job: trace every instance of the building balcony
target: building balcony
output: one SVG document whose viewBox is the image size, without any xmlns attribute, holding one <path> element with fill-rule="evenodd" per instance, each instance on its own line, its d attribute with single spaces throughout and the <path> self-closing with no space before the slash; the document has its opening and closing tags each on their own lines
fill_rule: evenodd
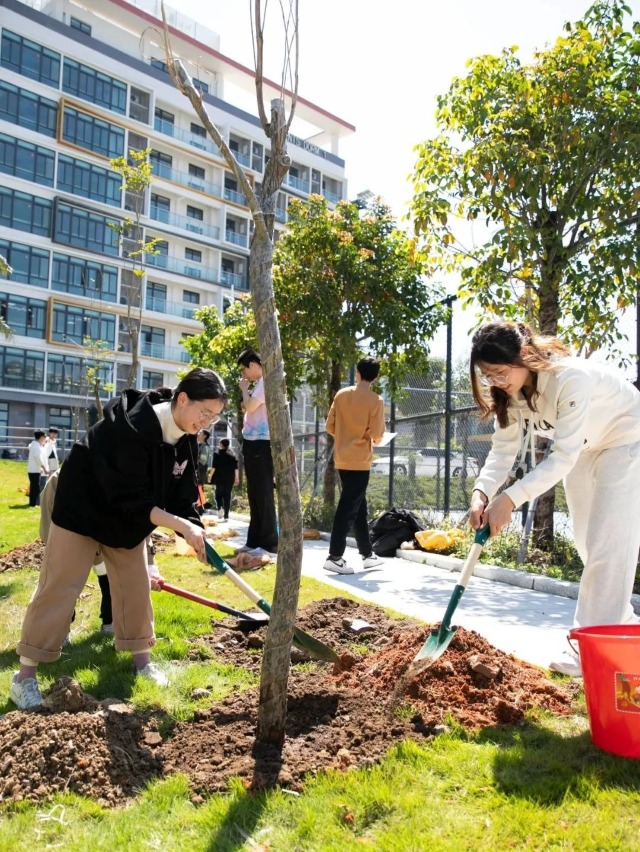
<svg viewBox="0 0 640 852">
<path fill-rule="evenodd" d="M 144 357 L 150 357 L 162 360 L 180 363 L 190 363 L 190 358 L 189 354 L 183 347 L 177 346 L 171 346 L 159 343 L 148 342 L 143 340 L 140 343 L 140 354 Z"/>
<path fill-rule="evenodd" d="M 201 306 L 197 305 L 191 305 L 181 302 L 168 301 L 164 299 L 151 297 L 147 297 L 145 303 L 145 310 L 167 315 L 175 316 L 187 319 L 194 319 L 195 310 Z"/>
<path fill-rule="evenodd" d="M 242 247 L 247 248 L 248 246 L 247 234 L 238 233 L 232 230 L 226 229 L 225 232 L 225 240 L 234 244 Z"/>
<path fill-rule="evenodd" d="M 248 289 L 248 283 L 245 276 L 235 273 L 223 270 L 220 272 L 220 281 L 227 286 L 245 290 Z"/>
<path fill-rule="evenodd" d="M 209 138 L 194 134 L 189 131 L 183 130 L 168 122 L 155 118 L 154 125 L 154 129 L 164 135 L 166 135 L 220 158 L 221 154 L 216 144 Z"/>
<path fill-rule="evenodd" d="M 153 171 L 154 176 L 170 181 L 173 183 L 222 199 L 223 197 L 222 188 L 220 184 L 212 183 L 192 175 L 187 172 L 183 172 L 170 167 L 165 164 L 152 161 Z"/>
<path fill-rule="evenodd" d="M 288 184 L 302 192 L 309 193 L 309 178 L 302 179 L 289 174 L 287 180 Z"/>
<path fill-rule="evenodd" d="M 225 187 L 224 190 L 224 199 L 238 204 L 246 206 L 246 200 L 244 194 L 235 190 Z"/>
<path fill-rule="evenodd" d="M 217 241 L 220 241 L 220 228 L 214 226 L 208 225 L 197 219 L 172 213 L 163 208 L 152 204 L 150 208 L 149 217 L 154 220 L 194 233 L 208 237 Z"/>
<path fill-rule="evenodd" d="M 148 253 L 145 256 L 145 264 L 151 266 L 162 269 L 192 278 L 213 283 L 219 283 L 219 278 L 218 273 L 216 269 L 199 264 L 192 260 L 187 260 L 173 256 L 165 255 L 155 255 Z"/>
</svg>

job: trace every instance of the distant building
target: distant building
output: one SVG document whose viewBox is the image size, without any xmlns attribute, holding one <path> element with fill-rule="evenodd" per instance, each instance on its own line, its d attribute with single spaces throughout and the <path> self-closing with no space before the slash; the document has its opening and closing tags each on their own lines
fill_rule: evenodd
<svg viewBox="0 0 640 852">
<path fill-rule="evenodd" d="M 0 250 L 14 271 L 8 279 L 0 278 L 0 314 L 13 330 L 12 339 L 0 338 L 0 448 L 13 444 L 21 432 L 29 436 L 34 427 L 55 425 L 69 434 L 84 429 L 91 400 L 86 384 L 86 339 L 107 341 L 109 351 L 102 378 L 119 390 L 126 385 L 130 360 L 126 318 L 132 276 L 110 223 L 120 224 L 132 205 L 119 175 L 110 168 L 110 159 L 150 147 L 155 179 L 144 201 L 141 238 L 158 238 L 157 255 L 146 254 L 138 388 L 175 384 L 176 373 L 190 361 L 179 341 L 202 330 L 193 315 L 197 306 L 214 305 L 221 314 L 238 294 L 248 292 L 250 214 L 236 181 L 185 97 L 172 86 L 160 40 L 160 3 L 153 0 L 84 0 L 81 6 L 65 0 L 38 3 L 0 0 Z M 255 110 L 254 72 L 220 53 L 217 34 L 168 8 L 172 45 L 200 90 L 212 118 L 254 185 L 259 183 L 270 151 Z M 293 162 L 277 201 L 276 228 L 285 228 L 289 199 L 322 193 L 332 204 L 346 196 L 345 163 L 338 155 L 340 139 L 355 128 L 325 110 L 299 98 L 296 113 L 302 136 L 290 136 L 288 151 Z M 278 87 L 267 86 L 267 98 L 278 96 Z M 253 112 L 245 111 L 253 93 Z"/>
</svg>

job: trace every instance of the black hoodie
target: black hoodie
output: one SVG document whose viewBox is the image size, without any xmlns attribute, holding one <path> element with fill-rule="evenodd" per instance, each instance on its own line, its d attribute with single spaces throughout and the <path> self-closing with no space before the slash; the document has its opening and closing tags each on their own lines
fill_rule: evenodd
<svg viewBox="0 0 640 852">
<path fill-rule="evenodd" d="M 185 435 L 173 446 L 163 442 L 161 425 L 151 405 L 164 401 L 158 392 L 127 389 L 119 398 L 110 400 L 105 406 L 103 419 L 90 428 L 82 442 L 75 443 L 60 472 L 52 519 L 56 525 L 111 547 L 133 548 L 152 532 L 154 527 L 150 519 L 151 510 L 155 506 L 200 525 L 199 517 L 194 505 L 198 497 L 196 476 L 197 440 L 195 435 Z"/>
</svg>

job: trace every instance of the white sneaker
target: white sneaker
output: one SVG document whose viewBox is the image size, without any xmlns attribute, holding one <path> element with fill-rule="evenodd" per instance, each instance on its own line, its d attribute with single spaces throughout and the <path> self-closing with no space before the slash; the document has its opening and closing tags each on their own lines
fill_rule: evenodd
<svg viewBox="0 0 640 852">
<path fill-rule="evenodd" d="M 549 669 L 555 672 L 574 677 L 582 677 L 582 671 L 579 656 L 569 652 L 564 652 L 558 660 L 552 661 L 549 665 Z"/>
<path fill-rule="evenodd" d="M 380 567 L 385 564 L 385 559 L 380 558 L 377 554 L 373 553 L 367 557 L 363 557 L 363 561 L 362 566 L 365 569 L 375 568 Z"/>
<path fill-rule="evenodd" d="M 222 507 L 218 509 L 217 513 L 218 519 L 224 519 L 224 510 Z"/>
<path fill-rule="evenodd" d="M 16 680 L 18 673 L 17 671 L 12 678 L 10 693 L 10 698 L 17 707 L 21 710 L 25 710 L 32 709 L 41 705 L 43 701 L 36 678 L 27 678 L 19 683 Z"/>
<path fill-rule="evenodd" d="M 160 686 L 168 686 L 169 681 L 165 674 L 160 671 L 153 663 L 149 663 L 142 669 L 136 670 L 136 674 L 149 680 Z"/>
<path fill-rule="evenodd" d="M 329 556 L 323 564 L 323 568 L 336 573 L 345 575 L 354 573 L 353 568 L 347 564 L 343 558 L 334 558 Z"/>
</svg>

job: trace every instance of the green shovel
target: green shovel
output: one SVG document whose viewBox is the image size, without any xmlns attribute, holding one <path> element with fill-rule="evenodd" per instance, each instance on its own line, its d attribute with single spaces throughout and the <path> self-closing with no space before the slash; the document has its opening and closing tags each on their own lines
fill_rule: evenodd
<svg viewBox="0 0 640 852">
<path fill-rule="evenodd" d="M 449 645 L 457 630 L 457 626 L 451 626 L 451 618 L 460 600 L 484 546 L 490 536 L 490 529 L 488 525 L 477 530 L 475 535 L 474 542 L 461 571 L 459 581 L 455 587 L 439 628 L 432 628 L 429 636 L 412 662 L 407 672 L 408 675 L 416 674 L 428 668 L 442 655 Z"/>
<path fill-rule="evenodd" d="M 220 556 L 209 542 L 205 541 L 206 556 L 210 565 L 221 574 L 225 575 L 256 605 L 269 616 L 272 611 L 270 605 L 231 568 Z M 294 628 L 293 642 L 298 648 L 307 652 L 312 656 L 318 659 L 330 662 L 339 662 L 339 657 L 333 649 L 298 628 Z"/>
</svg>

